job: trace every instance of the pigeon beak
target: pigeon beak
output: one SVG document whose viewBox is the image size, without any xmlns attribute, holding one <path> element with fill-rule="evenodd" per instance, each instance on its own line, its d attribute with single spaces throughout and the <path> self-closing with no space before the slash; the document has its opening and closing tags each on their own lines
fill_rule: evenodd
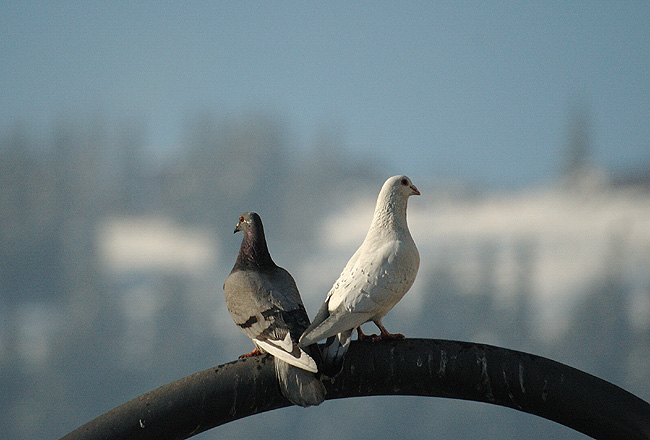
<svg viewBox="0 0 650 440">
<path fill-rule="evenodd" d="M 413 191 L 414 195 L 421 195 L 420 191 L 418 190 L 416 186 L 412 184 L 411 186 L 410 184 L 410 187 Z"/>
<path fill-rule="evenodd" d="M 236 232 L 241 231 L 240 224 L 241 226 L 241 222 L 238 222 L 235 228 L 233 233 L 238 233 Z"/>
</svg>

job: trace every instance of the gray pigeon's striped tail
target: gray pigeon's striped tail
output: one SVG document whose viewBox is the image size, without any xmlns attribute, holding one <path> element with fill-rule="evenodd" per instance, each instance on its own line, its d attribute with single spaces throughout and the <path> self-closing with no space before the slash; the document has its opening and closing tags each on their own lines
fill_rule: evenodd
<svg viewBox="0 0 650 440">
<path fill-rule="evenodd" d="M 325 387 L 315 373 L 293 366 L 286 362 L 275 357 L 275 370 L 282 394 L 294 404 L 305 407 L 309 406 L 318 405 L 324 401 L 326 392 Z"/>
<path fill-rule="evenodd" d="M 348 330 L 328 338 L 325 343 L 322 351 L 323 361 L 320 370 L 325 376 L 333 377 L 341 371 L 345 355 L 349 346 L 353 330 Z"/>
</svg>

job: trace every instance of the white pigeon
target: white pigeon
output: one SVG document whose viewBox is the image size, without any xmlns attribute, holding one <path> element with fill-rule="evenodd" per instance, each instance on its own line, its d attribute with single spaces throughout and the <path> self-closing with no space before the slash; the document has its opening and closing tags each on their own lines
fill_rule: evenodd
<svg viewBox="0 0 650 440">
<path fill-rule="evenodd" d="M 398 175 L 390 178 L 385 182 L 379 194 L 372 222 L 364 241 L 349 261 L 329 292 L 324 303 L 312 323 L 300 338 L 300 345 L 306 347 L 328 337 L 323 354 L 324 367 L 320 370 L 331 376 L 339 372 L 353 332 L 357 328 L 360 339 L 368 338 L 379 339 L 404 338 L 403 334 L 390 334 L 382 324 L 382 319 L 405 294 L 413 284 L 419 267 L 419 253 L 409 231 L 406 218 L 407 200 L 412 195 L 420 195 L 419 191 L 409 178 L 403 175 Z M 359 326 L 372 320 L 380 330 L 380 335 L 365 336 Z"/>
<path fill-rule="evenodd" d="M 257 350 L 239 357 L 249 357 L 267 352 L 274 356 L 276 375 L 283 395 L 295 404 L 303 406 L 318 405 L 325 399 L 325 389 L 318 376 L 318 369 L 315 357 L 320 361 L 320 353 L 317 346 L 306 346 L 302 348 L 298 346 L 298 339 L 309 324 L 309 320 L 293 278 L 287 271 L 274 263 L 268 250 L 261 219 L 256 213 L 249 212 L 242 214 L 234 232 L 243 231 L 244 235 L 236 262 L 223 287 L 227 307 L 235 323 L 255 344 Z"/>
</svg>

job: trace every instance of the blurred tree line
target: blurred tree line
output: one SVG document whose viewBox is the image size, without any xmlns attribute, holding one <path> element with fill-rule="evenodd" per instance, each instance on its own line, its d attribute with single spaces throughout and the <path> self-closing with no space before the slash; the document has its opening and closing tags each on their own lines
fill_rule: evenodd
<svg viewBox="0 0 650 440">
<path fill-rule="evenodd" d="M 0 358 L 2 399 L 0 425 L 7 438 L 45 438 L 48 433 L 82 423 L 123 399 L 123 389 L 143 390 L 205 366 L 195 344 L 209 346 L 216 354 L 220 349 L 212 331 L 188 335 L 193 317 L 185 304 L 195 287 L 187 277 L 165 274 L 147 282 L 159 290 L 157 299 L 163 299 L 155 325 L 160 331 L 141 348 L 144 353 L 165 353 L 169 365 L 183 365 L 176 371 L 158 371 L 154 362 L 142 360 L 146 366 L 125 362 L 119 348 L 128 324 L 124 311 L 124 297 L 136 280 L 112 280 L 101 268 L 97 247 L 98 227 L 103 219 L 118 216 L 165 216 L 182 225 L 199 226 L 231 233 L 239 213 L 254 209 L 281 228 L 274 229 L 274 240 L 309 247 L 312 230 L 318 225 L 313 218 L 344 186 L 373 180 L 377 172 L 374 162 L 346 155 L 334 132 L 322 131 L 306 154 L 293 154 L 285 125 L 280 121 L 260 112 L 225 120 L 205 112 L 189 120 L 179 149 L 162 160 L 146 147 L 146 128 L 139 120 L 112 124 L 99 115 L 87 121 L 58 120 L 50 135 L 40 138 L 32 133 L 28 124 L 18 123 L 1 137 L 0 158 Z M 219 294 L 222 280 L 212 280 L 213 295 Z M 187 368 L 186 360 L 193 359 L 201 366 Z"/>
<path fill-rule="evenodd" d="M 295 148 L 285 123 L 267 114 L 254 113 L 226 119 L 205 112 L 189 119 L 179 147 L 162 158 L 146 147 L 146 127 L 140 120 L 112 124 L 99 116 L 85 122 L 61 119 L 44 139 L 35 135 L 28 125 L 18 123 L 1 137 L 0 154 L 0 430 L 7 439 L 55 438 L 122 402 L 152 388 L 208 366 L 205 352 L 217 359 L 225 344 L 205 322 L 215 316 L 203 310 L 213 306 L 191 296 L 200 289 L 216 297 L 221 294 L 221 275 L 229 271 L 238 242 L 232 245 L 233 254 L 220 258 L 208 279 L 198 281 L 176 274 L 135 274 L 133 279 L 113 279 L 102 269 L 97 250 L 98 225 L 106 218 L 155 215 L 170 218 L 181 225 L 205 227 L 224 235 L 232 232 L 237 216 L 244 210 L 255 210 L 275 226 L 272 240 L 283 245 L 276 250 L 297 261 L 316 244 L 314 237 L 319 218 L 341 204 L 340 195 L 371 185 L 384 180 L 386 164 L 375 158 L 349 155 L 336 129 L 326 128 L 316 134 L 309 148 Z M 424 288 L 435 301 L 426 302 L 416 315 L 403 322 L 405 334 L 489 342 L 551 357 L 608 379 L 647 399 L 650 395 L 645 373 L 650 355 L 650 329 L 634 329 L 629 322 L 629 287 L 616 264 L 597 286 L 589 286 L 591 294 L 575 311 L 566 337 L 548 346 L 533 333 L 534 309 L 530 276 L 535 257 L 535 241 L 518 244 L 518 295 L 506 311 L 496 301 L 494 246 L 487 242 L 482 249 L 482 284 L 472 296 L 459 287 L 453 269 L 439 260 Z M 407 422 L 414 438 L 437 432 L 442 438 L 546 438 L 551 431 L 556 438 L 582 438 L 577 434 L 512 413 L 437 399 L 422 406 L 421 400 L 400 400 L 394 417 L 373 427 L 364 426 L 364 437 L 372 428 L 378 438 L 401 435 Z M 391 403 L 380 399 L 359 408 L 358 399 L 328 407 L 328 418 L 314 411 L 298 413 L 311 427 L 307 438 L 321 438 L 329 418 L 340 416 L 348 438 L 361 428 L 350 415 L 373 414 Z M 143 306 L 131 300 L 144 286 L 152 291 L 156 312 L 137 319 L 128 318 L 130 308 Z M 243 420 L 204 437 L 236 436 L 243 429 L 255 433 L 256 420 Z M 289 416 L 276 422 L 291 432 L 296 418 Z M 133 355 L 125 359 L 125 345 Z M 271 437 L 282 437 L 280 428 Z"/>
</svg>

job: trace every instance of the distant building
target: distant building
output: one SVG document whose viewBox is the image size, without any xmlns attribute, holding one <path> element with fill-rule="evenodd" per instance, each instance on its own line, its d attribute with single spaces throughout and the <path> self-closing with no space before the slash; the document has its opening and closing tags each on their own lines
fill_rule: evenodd
<svg viewBox="0 0 650 440">
<path fill-rule="evenodd" d="M 206 229 L 180 226 L 169 219 L 157 216 L 134 216 L 130 217 L 110 217 L 100 223 L 98 235 L 98 246 L 100 262 L 104 270 L 117 277 L 121 273 L 144 272 L 197 273 L 213 265 L 217 257 L 216 237 Z"/>
<path fill-rule="evenodd" d="M 435 301 L 424 289 L 428 281 L 441 266 L 452 276 L 460 291 L 470 295 L 483 293 L 487 287 L 494 291 L 495 308 L 504 303 L 509 309 L 523 292 L 529 292 L 537 314 L 532 326 L 550 338 L 563 330 L 570 307 L 587 294 L 592 287 L 613 271 L 618 271 L 636 294 L 630 301 L 636 306 L 630 310 L 631 318 L 638 326 L 650 326 L 650 191 L 644 186 L 614 186 L 601 180 L 599 184 L 576 191 L 569 191 L 562 185 L 513 193 L 495 193 L 480 195 L 421 188 L 423 197 L 410 199 L 408 215 L 410 228 L 421 254 L 421 268 L 415 284 L 402 306 L 416 309 L 424 302 Z M 313 274 L 315 264 L 321 263 L 322 278 L 311 278 L 322 285 L 321 290 L 325 291 L 364 237 L 373 212 L 374 194 L 368 196 L 344 212 L 334 213 L 324 222 L 320 241 L 325 253 L 306 262 L 303 270 Z M 495 285 L 486 287 L 487 279 Z M 329 264 L 337 266 L 329 270 Z"/>
<path fill-rule="evenodd" d="M 182 226 L 166 218 L 157 216 L 133 216 L 129 217 L 110 217 L 99 223 L 97 238 L 100 269 L 118 297 L 111 302 L 117 307 L 116 318 L 123 323 L 116 328 L 123 334 L 115 339 L 120 342 L 120 360 L 124 367 L 142 370 L 153 368 L 152 360 L 157 347 L 171 345 L 166 351 L 183 349 L 176 339 L 182 333 L 173 329 L 198 327 L 205 331 L 210 326 L 203 323 L 206 313 L 201 313 L 211 302 L 204 300 L 205 296 L 213 296 L 217 286 L 205 285 L 212 280 L 208 274 L 215 268 L 218 252 L 216 238 L 210 231 L 204 228 Z"/>
</svg>

